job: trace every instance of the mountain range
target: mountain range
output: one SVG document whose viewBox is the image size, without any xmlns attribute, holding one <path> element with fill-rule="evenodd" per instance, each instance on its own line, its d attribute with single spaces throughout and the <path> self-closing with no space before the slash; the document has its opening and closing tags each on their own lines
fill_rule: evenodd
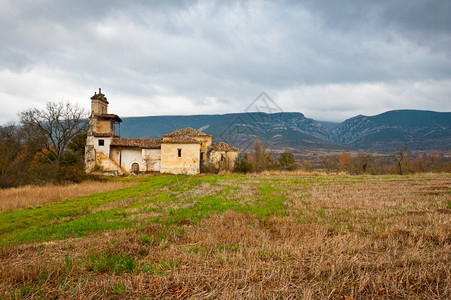
<svg viewBox="0 0 451 300">
<path fill-rule="evenodd" d="M 361 150 L 379 152 L 392 152 L 402 148 L 407 148 L 411 150 L 451 150 L 451 112 L 439 112 L 415 110 L 395 110 L 372 116 L 359 115 L 346 120 L 342 123 L 322 122 L 307 118 L 300 112 L 285 112 L 269 114 L 258 112 L 215 115 L 167 116 L 124 117 L 120 128 L 122 137 L 135 138 L 159 138 L 164 134 L 186 127 L 192 127 L 214 136 L 214 142 L 223 141 L 241 149 L 246 149 L 250 148 L 256 136 L 269 148 L 275 150 L 287 150 L 295 152 L 300 152 L 306 149 L 339 150 Z"/>
</svg>

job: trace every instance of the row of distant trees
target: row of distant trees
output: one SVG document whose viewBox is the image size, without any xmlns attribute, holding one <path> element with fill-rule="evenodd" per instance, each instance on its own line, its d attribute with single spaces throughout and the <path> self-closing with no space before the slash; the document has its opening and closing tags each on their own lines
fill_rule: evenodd
<svg viewBox="0 0 451 300">
<path fill-rule="evenodd" d="M 413 155 L 408 149 L 404 148 L 387 155 L 376 154 L 369 152 L 359 152 L 352 154 L 346 151 L 342 151 L 342 153 L 333 155 L 333 154 L 323 156 L 321 160 L 323 169 L 329 172 L 345 172 L 351 174 L 396 174 L 403 175 L 416 173 L 433 172 L 451 172 L 451 160 L 444 155 L 444 151 L 431 151 Z"/>
<path fill-rule="evenodd" d="M 87 115 L 82 109 L 68 103 L 55 103 L 49 102 L 44 109 L 29 109 L 19 114 L 20 123 L 16 124 L 12 123 L 7 124 L 0 128 L 0 188 L 13 187 L 31 184 L 59 183 L 68 181 L 79 182 L 85 178 L 84 167 L 84 148 L 86 140 L 87 124 L 86 120 Z"/>
<path fill-rule="evenodd" d="M 261 172 L 267 170 L 286 170 L 291 171 L 299 168 L 295 161 L 294 155 L 290 152 L 281 153 L 280 157 L 277 160 L 272 153 L 266 149 L 266 147 L 262 144 L 258 138 L 255 138 L 254 143 L 252 149 L 249 153 L 245 153 L 237 158 L 235 162 L 234 169 L 235 172 L 247 173 L 252 172 Z"/>
<path fill-rule="evenodd" d="M 338 154 L 327 154 L 322 156 L 319 161 L 314 162 L 310 159 L 295 161 L 294 155 L 290 152 L 283 152 L 277 159 L 256 137 L 252 150 L 240 156 L 236 159 L 234 171 L 243 173 L 254 172 L 261 172 L 267 170 L 296 170 L 311 171 L 318 169 L 328 172 L 342 172 L 352 174 L 398 174 L 402 175 L 420 172 L 451 172 L 451 160 L 446 158 L 443 151 L 438 152 L 430 151 L 425 153 L 414 155 L 407 149 L 401 149 L 389 155 L 383 155 L 360 151 L 356 153 L 351 153 L 347 151 L 343 151 Z"/>
</svg>

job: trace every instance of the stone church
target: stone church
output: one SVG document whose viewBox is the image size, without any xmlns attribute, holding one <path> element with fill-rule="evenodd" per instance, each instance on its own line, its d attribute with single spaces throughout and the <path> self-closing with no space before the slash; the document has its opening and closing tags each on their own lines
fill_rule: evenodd
<svg viewBox="0 0 451 300">
<path fill-rule="evenodd" d="M 91 114 L 89 118 L 89 127 L 85 151 L 85 164 L 87 172 L 99 171 L 117 174 L 129 174 L 133 172 L 157 172 L 175 174 L 200 174 L 201 165 L 212 165 L 217 168 L 224 169 L 232 169 L 239 150 L 226 143 L 212 143 L 213 137 L 201 131 L 188 127 L 163 135 L 161 139 L 143 139 L 121 138 L 120 129 L 121 118 L 117 115 L 108 113 L 108 101 L 100 89 L 91 98 Z"/>
</svg>

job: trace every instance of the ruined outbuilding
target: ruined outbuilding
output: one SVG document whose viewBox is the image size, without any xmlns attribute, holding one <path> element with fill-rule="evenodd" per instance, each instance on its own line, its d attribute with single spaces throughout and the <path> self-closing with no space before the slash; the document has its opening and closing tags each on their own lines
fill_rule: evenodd
<svg viewBox="0 0 451 300">
<path fill-rule="evenodd" d="M 119 174 L 129 174 L 133 172 L 157 172 L 175 174 L 200 174 L 201 165 L 210 166 L 221 169 L 232 169 L 239 150 L 226 143 L 212 143 L 214 137 L 201 131 L 188 127 L 163 135 L 161 139 L 141 139 L 121 138 L 120 133 L 120 124 L 123 120 L 117 115 L 108 113 L 108 101 L 100 89 L 91 98 L 91 114 L 89 120 L 89 127 L 85 151 L 85 166 L 87 172 L 101 171 Z"/>
</svg>

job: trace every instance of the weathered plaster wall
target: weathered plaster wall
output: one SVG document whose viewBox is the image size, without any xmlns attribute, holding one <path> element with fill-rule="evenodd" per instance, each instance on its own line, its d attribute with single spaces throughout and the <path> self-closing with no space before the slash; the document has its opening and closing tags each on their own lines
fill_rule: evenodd
<svg viewBox="0 0 451 300">
<path fill-rule="evenodd" d="M 96 164 L 101 167 L 104 171 L 118 171 L 119 173 L 119 167 L 116 163 L 116 162 L 108 158 L 104 153 L 98 152 L 96 154 Z"/>
<path fill-rule="evenodd" d="M 212 151 L 210 154 L 210 163 L 214 164 L 214 167 L 228 170 L 232 170 L 234 167 L 235 161 L 238 155 L 238 152 L 234 152 L 232 151 L 228 152 L 224 151 Z M 223 156 L 225 160 L 221 160 L 221 156 Z"/>
<path fill-rule="evenodd" d="M 159 172 L 161 167 L 161 150 L 159 149 L 142 149 L 142 155 L 143 167 L 144 171 L 154 171 Z"/>
<path fill-rule="evenodd" d="M 95 166 L 96 161 L 96 157 L 94 145 L 94 138 L 92 135 L 88 135 L 86 140 L 85 153 L 85 170 L 87 173 L 92 172 Z"/>
<path fill-rule="evenodd" d="M 112 133 L 113 131 L 111 123 L 109 120 L 97 120 L 96 129 L 96 133 Z"/>
<path fill-rule="evenodd" d="M 169 143 L 167 144 L 163 143 L 161 146 L 161 167 L 160 172 L 164 173 L 179 174 L 198 174 L 200 171 L 200 144 L 173 144 Z M 181 157 L 178 157 L 178 149 L 182 149 Z"/>
<path fill-rule="evenodd" d="M 109 158 L 110 156 L 110 146 L 112 139 L 111 137 L 94 137 L 94 148 L 97 153 L 100 152 L 104 154 L 105 154 L 105 156 Z M 102 146 L 99 145 L 99 140 L 104 140 L 104 145 Z"/>
<path fill-rule="evenodd" d="M 132 164 L 134 163 L 138 163 L 139 165 L 139 170 L 141 171 L 145 171 L 144 162 L 143 164 L 142 157 L 142 152 L 141 148 L 135 147 L 137 148 L 119 148 L 113 147 L 111 150 L 111 158 L 119 164 L 120 162 L 120 166 L 126 170 L 130 172 L 132 169 Z"/>
<path fill-rule="evenodd" d="M 92 100 L 91 103 L 91 111 L 94 115 L 107 114 L 107 105 L 105 102 L 98 100 Z"/>
</svg>

